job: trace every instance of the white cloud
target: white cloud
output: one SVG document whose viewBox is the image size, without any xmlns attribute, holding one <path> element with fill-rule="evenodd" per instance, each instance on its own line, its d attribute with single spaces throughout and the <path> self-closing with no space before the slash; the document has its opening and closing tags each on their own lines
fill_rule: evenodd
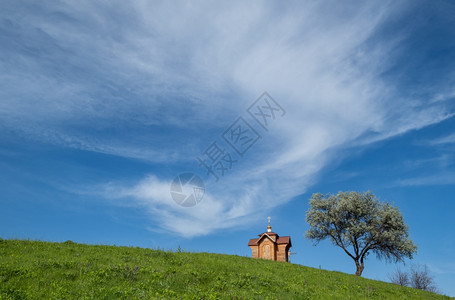
<svg viewBox="0 0 455 300">
<path fill-rule="evenodd" d="M 394 87 L 383 81 L 381 74 L 395 63 L 389 54 L 403 38 L 399 33 L 394 39 L 373 43 L 382 24 L 403 8 L 394 3 L 291 3 L 286 7 L 268 2 L 212 4 L 208 2 L 163 3 L 144 1 L 110 3 L 74 2 L 67 1 L 57 6 L 40 8 L 38 13 L 27 10 L 21 25 L 11 23 L 11 32 L 21 31 L 26 39 L 15 38 L 18 44 L 30 43 L 30 47 L 43 54 L 34 56 L 22 48 L 16 50 L 17 70 L 9 74 L 0 75 L 5 88 L 0 89 L 0 114 L 5 126 L 27 135 L 49 142 L 86 150 L 156 161 L 162 163 L 183 161 L 203 147 L 214 131 L 217 136 L 266 89 L 287 111 L 286 116 L 276 121 L 257 146 L 218 184 L 208 187 L 208 193 L 201 204 L 191 209 L 180 208 L 169 198 L 169 183 L 158 173 L 134 185 L 105 191 L 108 198 L 121 196 L 159 220 L 159 224 L 163 229 L 187 236 L 203 235 L 230 226 L 245 224 L 250 218 L 288 201 L 306 190 L 320 170 L 332 160 L 334 149 L 351 145 L 363 145 L 439 122 L 453 115 L 439 100 L 430 104 L 396 96 Z"/>
<path fill-rule="evenodd" d="M 192 207 L 182 207 L 172 200 L 170 193 L 171 182 L 163 181 L 154 176 L 149 176 L 137 184 L 130 187 L 119 186 L 115 184 L 110 184 L 105 187 L 103 192 L 106 197 L 117 200 L 116 204 L 123 206 L 136 207 L 147 212 L 156 218 L 156 222 L 160 227 L 155 229 L 163 229 L 180 234 L 186 237 L 191 237 L 201 235 L 206 235 L 216 229 L 221 229 L 240 225 L 238 218 L 245 215 L 241 208 L 233 207 L 228 211 L 226 209 L 226 199 L 220 198 L 214 198 L 210 193 L 210 191 L 206 191 L 202 203 Z M 241 201 L 242 205 L 248 202 L 245 198 Z"/>
<path fill-rule="evenodd" d="M 431 146 L 432 145 L 438 145 L 451 144 L 455 143 L 455 133 L 430 141 Z"/>
<path fill-rule="evenodd" d="M 453 261 L 446 261 L 442 263 L 429 263 L 427 264 L 431 272 L 435 273 L 436 274 L 455 274 L 455 262 Z"/>
<path fill-rule="evenodd" d="M 438 173 L 426 176 L 417 177 L 402 179 L 397 181 L 395 185 L 402 186 L 424 186 L 451 185 L 455 184 L 455 175 L 454 173 L 450 173 L 444 172 L 446 173 Z"/>
</svg>

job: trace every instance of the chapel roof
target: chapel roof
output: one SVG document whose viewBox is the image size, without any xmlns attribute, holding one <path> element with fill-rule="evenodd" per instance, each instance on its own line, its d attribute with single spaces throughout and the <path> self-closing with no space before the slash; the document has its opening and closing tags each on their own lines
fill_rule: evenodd
<svg viewBox="0 0 455 300">
<path fill-rule="evenodd" d="M 264 237 L 266 237 L 274 243 L 277 244 L 289 244 L 292 248 L 292 242 L 291 244 L 290 236 L 286 236 L 280 237 L 277 233 L 271 232 L 272 228 L 270 224 L 270 217 L 268 217 L 268 221 L 267 232 L 262 233 L 258 235 L 259 237 L 260 238 L 250 239 L 248 243 L 248 246 L 258 246 L 258 242 Z"/>
<path fill-rule="evenodd" d="M 292 247 L 292 245 L 291 241 L 290 236 L 285 236 L 281 237 L 278 237 L 275 243 L 278 244 L 291 244 Z M 248 243 L 248 246 L 256 246 L 258 245 L 258 241 L 262 238 L 257 238 L 253 239 L 250 239 Z M 263 234 L 264 236 L 264 233 L 260 235 L 262 237 Z M 269 234 L 268 232 L 267 234 Z"/>
</svg>

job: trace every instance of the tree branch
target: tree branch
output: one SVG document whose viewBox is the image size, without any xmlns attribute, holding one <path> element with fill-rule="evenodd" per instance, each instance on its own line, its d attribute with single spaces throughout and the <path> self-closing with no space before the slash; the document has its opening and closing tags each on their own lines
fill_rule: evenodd
<svg viewBox="0 0 455 300">
<path fill-rule="evenodd" d="M 346 253 L 347 254 L 354 260 L 356 260 L 356 257 L 349 252 L 346 248 L 344 244 L 340 235 L 340 232 L 337 227 L 336 224 L 333 223 L 333 225 L 337 234 L 338 238 L 340 243 L 338 243 L 337 239 L 330 234 L 330 235 L 335 241 L 337 245 L 343 249 Z"/>
</svg>

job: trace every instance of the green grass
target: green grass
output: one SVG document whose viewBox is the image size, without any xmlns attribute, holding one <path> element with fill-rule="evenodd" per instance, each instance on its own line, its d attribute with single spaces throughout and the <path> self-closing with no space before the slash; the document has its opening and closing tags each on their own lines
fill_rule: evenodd
<svg viewBox="0 0 455 300">
<path fill-rule="evenodd" d="M 236 256 L 202 253 L 172 252 L 129 247 L 103 246 L 77 244 L 72 242 L 58 243 L 0 239 L 0 299 L 80 299 L 149 298 L 194 299 L 269 299 L 449 299 L 449 297 L 337 272 L 326 271 L 287 263 L 254 259 Z"/>
</svg>

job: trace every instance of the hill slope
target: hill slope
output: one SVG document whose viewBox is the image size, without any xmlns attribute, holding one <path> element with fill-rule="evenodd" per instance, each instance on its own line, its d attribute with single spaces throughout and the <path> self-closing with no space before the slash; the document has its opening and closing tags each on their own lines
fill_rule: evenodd
<svg viewBox="0 0 455 300">
<path fill-rule="evenodd" d="M 203 253 L 170 252 L 130 247 L 96 246 L 77 244 L 71 242 L 57 243 L 0 239 L 0 299 L 39 298 L 87 298 L 107 299 L 118 298 L 174 298 L 215 299 L 222 298 L 319 299 L 360 299 L 364 298 L 371 299 L 450 299 L 447 297 L 383 282 L 359 278 L 353 275 L 316 269 L 287 263 L 259 260 L 243 257 Z"/>
</svg>

